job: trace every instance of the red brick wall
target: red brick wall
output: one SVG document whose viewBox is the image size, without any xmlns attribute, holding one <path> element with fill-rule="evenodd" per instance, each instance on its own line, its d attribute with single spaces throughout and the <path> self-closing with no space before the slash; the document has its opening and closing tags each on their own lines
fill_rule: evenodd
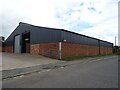
<svg viewBox="0 0 120 90">
<path fill-rule="evenodd" d="M 4 47 L 1 47 L 0 45 L 0 52 L 4 52 Z"/>
<path fill-rule="evenodd" d="M 57 59 L 59 59 L 58 52 L 59 47 L 59 43 L 47 43 L 45 44 L 35 44 L 31 45 L 31 48 L 30 53 L 33 54 L 37 54 L 49 57 Z"/>
<path fill-rule="evenodd" d="M 99 48 L 98 46 L 86 45 L 77 44 L 69 43 L 62 43 L 61 51 L 62 59 L 64 59 L 66 57 L 76 56 L 83 55 L 98 55 L 99 53 Z M 45 56 L 57 59 L 59 59 L 59 55 L 58 53 L 59 47 L 59 43 L 47 43 L 45 44 L 34 44 L 30 46 L 30 50 L 31 48 L 30 53 L 32 54 L 36 54 Z M 112 48 L 105 47 L 101 47 L 100 50 L 101 54 L 107 54 L 112 53 Z"/>
<path fill-rule="evenodd" d="M 100 50 L 101 54 L 111 54 L 113 50 L 111 49 L 113 48 L 107 47 L 100 47 Z"/>
<path fill-rule="evenodd" d="M 13 46 L 6 46 L 8 47 L 4 47 L 4 51 L 9 53 L 13 53 Z"/>
<path fill-rule="evenodd" d="M 108 53 L 111 54 L 113 53 L 113 48 L 108 48 Z"/>
<path fill-rule="evenodd" d="M 62 43 L 62 59 L 64 59 L 66 57 L 76 56 L 83 55 L 98 55 L 99 53 L 99 47 L 98 46 L 86 45 L 77 44 L 69 43 Z M 108 54 L 112 53 L 112 48 L 105 47 L 101 47 L 100 50 L 101 54 Z"/>
<path fill-rule="evenodd" d="M 76 56 L 83 55 L 95 55 L 99 54 L 99 48 L 98 46 L 86 45 L 77 44 L 69 43 L 62 43 L 61 51 L 62 59 L 64 59 L 66 57 Z M 59 48 L 59 43 L 47 43 L 45 44 L 36 44 L 30 45 L 30 53 L 32 54 L 36 54 L 45 56 L 57 59 L 59 59 L 59 52 L 58 54 Z M 100 47 L 100 53 L 103 54 L 111 54 L 112 52 L 112 48 L 106 47 Z M 5 47 L 4 50 L 6 52 L 13 53 L 13 46 L 7 46 L 9 47 Z M 1 47 L 0 50 L 2 50 Z"/>
<path fill-rule="evenodd" d="M 0 48 L 0 52 L 2 52 L 3 48 L 1 46 Z"/>
<path fill-rule="evenodd" d="M 39 54 L 39 46 L 41 45 L 37 44 L 34 44 L 30 45 L 30 53 L 33 54 Z"/>
<path fill-rule="evenodd" d="M 99 54 L 99 47 L 95 46 L 87 45 L 76 44 L 70 43 L 62 43 L 62 59 L 66 57 L 74 56 L 85 55 L 95 55 Z"/>
</svg>

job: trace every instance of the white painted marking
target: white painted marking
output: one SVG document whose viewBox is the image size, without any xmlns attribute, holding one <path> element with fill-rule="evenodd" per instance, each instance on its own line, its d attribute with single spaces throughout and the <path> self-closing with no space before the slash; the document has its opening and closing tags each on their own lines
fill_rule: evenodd
<svg viewBox="0 0 120 90">
<path fill-rule="evenodd" d="M 92 60 L 88 62 L 90 62 L 99 61 L 103 59 L 98 59 L 96 60 Z"/>
<path fill-rule="evenodd" d="M 37 72 L 40 73 L 42 72 Z"/>
<path fill-rule="evenodd" d="M 51 70 L 52 69 L 49 69 L 41 71 L 42 72 L 46 72 Z"/>
<path fill-rule="evenodd" d="M 50 71 L 52 69 L 48 69 L 45 71 Z"/>
<path fill-rule="evenodd" d="M 59 68 L 63 68 L 65 67 L 61 67 Z"/>
<path fill-rule="evenodd" d="M 24 77 L 24 75 L 20 75 L 22 76 L 18 76 L 20 77 Z"/>
<path fill-rule="evenodd" d="M 18 77 L 13 77 L 16 78 L 20 78 Z"/>
</svg>

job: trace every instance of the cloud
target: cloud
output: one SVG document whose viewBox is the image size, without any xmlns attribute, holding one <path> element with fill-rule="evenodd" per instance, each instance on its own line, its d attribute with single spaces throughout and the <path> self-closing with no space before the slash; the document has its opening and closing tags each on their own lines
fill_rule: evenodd
<svg viewBox="0 0 120 90">
<path fill-rule="evenodd" d="M 59 15 L 58 20 L 61 25 L 65 28 L 69 30 L 78 32 L 78 33 L 87 35 L 93 37 L 94 37 L 108 41 L 114 43 L 116 35 L 118 39 L 118 4 L 118 0 L 108 0 L 104 1 L 98 0 L 92 0 L 87 2 L 84 0 L 80 0 L 82 1 L 83 1 L 84 5 L 80 6 L 81 5 L 75 2 L 72 4 L 70 4 L 66 5 L 66 9 L 61 10 L 61 6 L 58 10 L 58 12 L 57 14 Z M 69 13 L 65 13 L 68 12 L 69 10 Z M 81 3 L 80 1 L 78 2 Z M 79 26 L 81 25 L 82 27 Z"/>
</svg>

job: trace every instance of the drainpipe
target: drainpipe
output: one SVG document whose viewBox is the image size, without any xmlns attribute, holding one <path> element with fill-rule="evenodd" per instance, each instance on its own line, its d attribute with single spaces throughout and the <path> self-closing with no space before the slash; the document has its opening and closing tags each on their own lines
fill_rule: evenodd
<svg viewBox="0 0 120 90">
<path fill-rule="evenodd" d="M 61 60 L 61 44 L 63 43 L 59 42 L 59 60 Z"/>
</svg>

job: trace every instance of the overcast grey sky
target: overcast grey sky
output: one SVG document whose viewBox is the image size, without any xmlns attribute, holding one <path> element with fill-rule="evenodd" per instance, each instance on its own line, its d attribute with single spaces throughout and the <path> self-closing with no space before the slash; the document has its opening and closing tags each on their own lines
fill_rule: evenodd
<svg viewBox="0 0 120 90">
<path fill-rule="evenodd" d="M 0 22 L 2 26 L 2 35 L 6 37 L 6 39 L 17 26 L 20 23 L 18 22 L 23 22 L 39 26 L 49 27 L 56 28 L 61 28 L 65 29 L 90 36 L 104 40 L 109 41 L 113 43 L 115 42 L 115 36 L 119 37 L 118 36 L 118 1 L 120 0 L 0 0 L 0 7 L 2 11 L 0 13 Z"/>
</svg>

